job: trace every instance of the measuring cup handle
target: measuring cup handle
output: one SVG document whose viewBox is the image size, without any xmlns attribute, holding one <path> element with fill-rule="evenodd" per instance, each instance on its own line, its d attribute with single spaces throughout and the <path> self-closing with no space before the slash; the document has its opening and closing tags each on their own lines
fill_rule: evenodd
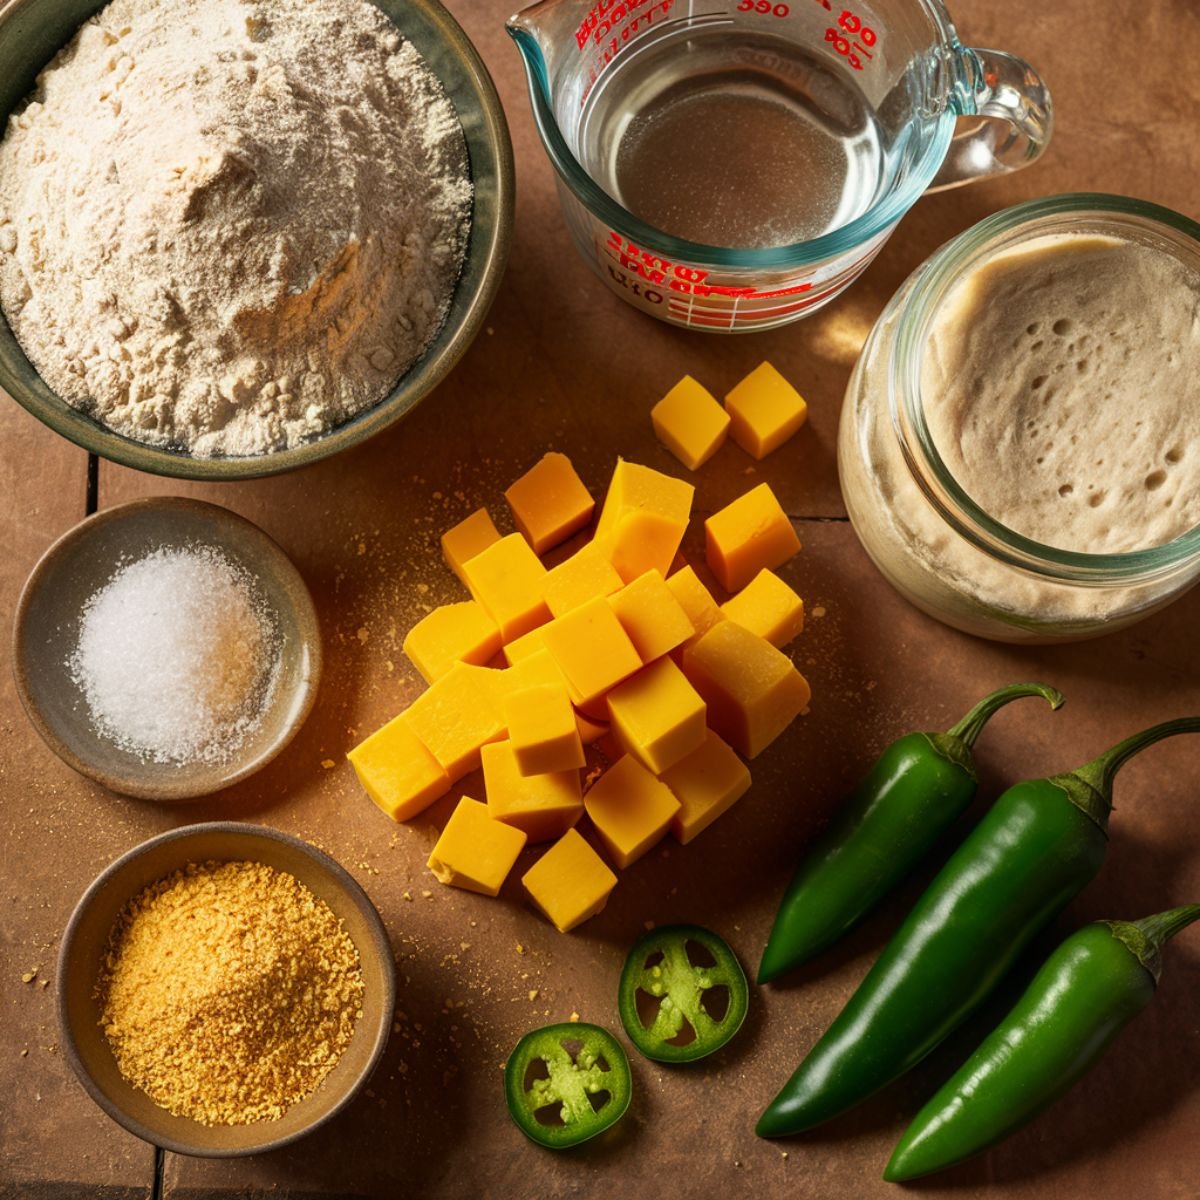
<svg viewBox="0 0 1200 1200">
<path fill-rule="evenodd" d="M 1001 50 L 960 48 L 962 79 L 956 102 L 960 120 L 942 165 L 929 190 L 942 190 L 991 175 L 1009 172 L 1031 164 L 1044 152 L 1052 134 L 1053 118 L 1050 94 L 1040 75 L 1025 61 Z"/>
</svg>

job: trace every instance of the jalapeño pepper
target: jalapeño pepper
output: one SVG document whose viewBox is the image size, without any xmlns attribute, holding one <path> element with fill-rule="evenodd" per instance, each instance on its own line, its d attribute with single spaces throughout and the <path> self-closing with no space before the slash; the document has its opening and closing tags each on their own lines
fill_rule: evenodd
<svg viewBox="0 0 1200 1200">
<path fill-rule="evenodd" d="M 897 1145 L 883 1177 L 897 1183 L 943 1169 L 990 1147 L 1028 1121 L 1067 1091 L 1101 1057 L 1122 1028 L 1152 1000 L 1160 973 L 1162 945 L 1200 917 L 1200 905 L 1191 905 L 1132 922 L 1099 922 L 1085 927 L 1066 939 L 1045 963 L 1011 1012 L 919 1113 Z"/>
<path fill-rule="evenodd" d="M 757 1133 L 770 1137 L 799 1133 L 844 1112 L 908 1071 L 982 1002 L 1032 938 L 1097 874 L 1106 852 L 1113 777 L 1128 757 L 1168 735 L 1200 731 L 1200 716 L 1163 723 L 1131 737 L 1073 772 L 1008 788 L 943 867 L 843 1009 L 757 1123 Z"/>
<path fill-rule="evenodd" d="M 726 1044 L 742 1026 L 748 1007 L 748 987 L 742 967 L 730 947 L 718 935 L 697 926 L 677 925 L 654 930 L 636 942 L 628 956 L 619 982 L 618 1007 L 625 1030 L 636 1048 L 653 1061 L 673 1063 L 691 1062 L 704 1057 Z"/>
<path fill-rule="evenodd" d="M 863 919 L 914 868 L 973 801 L 977 784 L 972 748 L 987 721 L 999 708 L 1020 697 L 1041 696 L 1056 710 L 1064 701 L 1057 689 L 1033 682 L 1004 687 L 984 698 L 947 732 L 911 733 L 891 744 L 810 850 L 783 898 L 758 969 L 757 982 L 766 983 L 832 945 Z"/>
<path fill-rule="evenodd" d="M 631 1100 L 632 1080 L 628 1060 L 620 1044 L 604 1028 L 584 1023 L 562 1023 L 533 1030 L 519 1041 L 505 1066 L 505 1095 L 509 1111 L 515 1123 L 532 1141 L 551 1149 L 562 1149 L 584 1142 L 612 1126 L 625 1114 Z"/>
</svg>

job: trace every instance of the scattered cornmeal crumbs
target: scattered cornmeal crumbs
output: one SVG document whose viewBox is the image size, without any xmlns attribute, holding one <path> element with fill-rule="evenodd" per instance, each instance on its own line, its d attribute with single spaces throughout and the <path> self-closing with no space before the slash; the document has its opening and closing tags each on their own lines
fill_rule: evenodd
<svg viewBox="0 0 1200 1200">
<path fill-rule="evenodd" d="M 276 1119 L 320 1085 L 347 1048 L 362 1012 L 363 982 L 358 951 L 336 915 L 293 876 L 261 864 L 246 862 L 192 864 L 150 885 L 130 901 L 114 926 L 96 987 L 103 1026 L 122 1076 L 164 1109 L 209 1125 L 238 1125 Z"/>
</svg>

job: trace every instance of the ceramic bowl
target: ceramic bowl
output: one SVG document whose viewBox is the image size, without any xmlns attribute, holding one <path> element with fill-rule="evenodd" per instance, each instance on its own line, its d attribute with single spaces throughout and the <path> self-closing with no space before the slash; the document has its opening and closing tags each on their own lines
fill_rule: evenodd
<svg viewBox="0 0 1200 1200">
<path fill-rule="evenodd" d="M 121 794 L 161 801 L 179 801 L 212 793 L 243 779 L 273 759 L 298 731 L 314 703 L 321 670 L 321 644 L 315 608 L 302 578 L 280 547 L 252 522 L 215 505 L 187 499 L 151 497 L 100 512 L 75 526 L 47 550 L 28 578 L 18 604 L 13 637 L 13 665 L 18 692 L 29 718 L 48 745 L 74 769 Z M 82 612 L 88 600 L 111 579 L 122 561 L 133 561 L 157 549 L 200 546 L 215 546 L 254 580 L 267 618 L 276 628 L 280 659 L 273 699 L 258 726 L 228 762 L 183 764 L 151 762 L 113 742 L 94 727 L 83 692 L 72 676 L 68 660 L 78 640 Z"/>
<path fill-rule="evenodd" d="M 78 903 L 65 930 L 59 954 L 57 1007 L 64 1053 L 88 1093 L 107 1114 L 134 1135 L 170 1151 L 202 1157 L 232 1157 L 262 1152 L 292 1143 L 333 1118 L 362 1089 L 383 1052 L 393 1021 L 395 994 L 394 958 L 382 921 L 368 896 L 346 871 L 330 857 L 302 840 L 270 828 L 234 823 L 208 823 L 169 831 L 142 843 L 114 862 L 93 882 Z M 99 1006 L 94 993 L 108 937 L 124 905 L 148 885 L 188 864 L 209 861 L 254 861 L 291 874 L 334 911 L 359 952 L 364 983 L 363 1011 L 345 1053 L 320 1086 L 277 1120 L 237 1126 L 207 1126 L 187 1117 L 172 1115 L 122 1078 L 99 1020 Z"/>
<path fill-rule="evenodd" d="M 113 432 L 60 399 L 33 369 L 4 320 L 0 316 L 0 386 L 51 429 L 91 452 L 142 471 L 183 478 L 217 480 L 271 475 L 304 466 L 359 444 L 408 414 L 456 365 L 480 330 L 499 285 L 508 253 L 514 209 L 514 182 L 511 142 L 500 102 L 487 69 L 464 32 L 437 0 L 374 0 L 421 53 L 454 104 L 465 135 L 474 190 L 472 222 L 466 255 L 445 323 L 423 355 L 379 404 L 323 435 L 297 447 L 254 456 L 204 459 L 141 443 Z M 0 4 L 0 133 L 13 109 L 31 92 L 37 75 L 85 21 L 103 7 L 102 0 L 14 0 Z"/>
</svg>

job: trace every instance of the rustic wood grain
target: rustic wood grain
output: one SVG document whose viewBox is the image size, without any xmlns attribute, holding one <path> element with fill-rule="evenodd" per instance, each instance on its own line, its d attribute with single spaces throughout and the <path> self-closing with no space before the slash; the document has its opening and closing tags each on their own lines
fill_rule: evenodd
<svg viewBox="0 0 1200 1200">
<path fill-rule="evenodd" d="M 312 586 L 321 615 L 329 665 L 316 711 L 292 747 L 258 776 L 207 802 L 167 810 L 113 798 L 74 777 L 39 746 L 3 683 L 6 801 L 5 893 L 18 915 L 5 921 L 6 944 L 52 962 L 55 936 L 76 895 L 111 856 L 167 825 L 224 816 L 264 822 L 302 834 L 332 851 L 365 885 L 386 919 L 402 972 L 396 1032 L 368 1093 L 322 1133 L 279 1154 L 227 1163 L 167 1156 L 163 1193 L 175 1200 L 221 1195 L 477 1197 L 754 1194 L 827 1200 L 897 1195 L 878 1176 L 907 1115 L 969 1047 L 980 1021 L 899 1086 L 827 1130 L 784 1144 L 756 1140 L 752 1120 L 850 992 L 920 886 L 919 879 L 847 943 L 784 987 L 756 990 L 745 1034 L 705 1065 L 673 1071 L 634 1058 L 636 1105 L 607 1140 L 557 1157 L 528 1145 L 504 1114 L 499 1065 L 523 1031 L 572 1014 L 613 1026 L 618 965 L 646 921 L 696 920 L 722 931 L 752 968 L 797 852 L 879 750 L 900 732 L 945 725 L 988 688 L 1017 677 L 1043 677 L 1068 693 L 1068 707 L 1051 718 L 1030 700 L 1005 711 L 981 742 L 985 789 L 1077 764 L 1134 728 L 1200 707 L 1200 592 L 1140 626 L 1095 644 L 1037 650 L 993 646 L 946 629 L 910 608 L 872 570 L 844 518 L 833 457 L 840 398 L 858 346 L 887 297 L 934 247 L 988 213 L 1020 199 L 1072 189 L 1139 194 L 1196 217 L 1200 146 L 1194 135 L 1200 78 L 1170 65 L 1200 30 L 1189 0 L 1106 7 L 1100 29 L 1091 3 L 954 4 L 963 39 L 1024 54 L 1044 71 L 1056 101 L 1056 138 L 1044 162 L 1021 174 L 921 200 L 856 288 L 810 321 L 755 337 L 706 337 L 660 326 L 623 305 L 573 257 L 500 8 L 483 0 L 451 3 L 494 73 L 512 128 L 519 174 L 516 233 L 507 277 L 484 333 L 449 380 L 407 422 L 359 450 L 289 477 L 221 487 L 172 483 L 102 464 L 99 495 L 103 507 L 148 494 L 198 495 L 246 514 L 280 541 Z M 598 494 L 618 453 L 670 471 L 677 467 L 649 433 L 648 407 L 685 371 L 720 394 L 765 357 L 794 379 L 811 403 L 810 426 L 762 465 L 729 444 L 698 476 L 697 512 L 705 513 L 766 478 L 795 518 L 805 550 L 784 572 L 807 599 L 811 620 L 794 653 L 815 687 L 812 712 L 753 765 L 754 788 L 736 808 L 685 850 L 669 841 L 623 875 L 607 911 L 573 936 L 561 937 L 521 904 L 514 876 L 497 902 L 439 887 L 422 865 L 450 802 L 410 827 L 394 827 L 362 796 L 343 753 L 420 691 L 399 646 L 404 630 L 430 606 L 460 594 L 436 558 L 436 535 L 482 502 L 504 523 L 503 487 L 550 447 L 568 452 Z M 1200 1192 L 1200 1033 L 1193 1013 L 1200 947 L 1187 936 L 1173 947 L 1158 999 L 1099 1068 L 1046 1118 L 982 1159 L 908 1191 L 919 1196 L 1189 1200 Z M 1197 748 L 1178 738 L 1132 762 L 1118 781 L 1111 858 L 1057 932 L 1096 916 L 1133 916 L 1200 898 Z M 16 1068 L 6 1059 L 1 1170 L 90 1186 L 149 1181 L 146 1154 L 93 1110 L 55 1057 L 32 1051 Z M 82 458 L 36 428 L 25 443 L 0 441 L 0 466 L 10 482 L 9 534 L 26 548 L 7 557 L 0 585 L 9 603 L 38 549 L 80 512 L 38 526 L 30 510 L 63 502 L 64 476 L 30 464 Z M 21 1028 L 52 1038 L 49 995 L 30 997 L 10 971 L 5 997 Z M 52 1098 L 65 1130 L 28 1103 L 33 1088 Z"/>
<path fill-rule="evenodd" d="M 0 1058 L 0 1197 L 52 1198 L 86 1185 L 101 1200 L 103 1188 L 116 1188 L 110 1200 L 149 1194 L 153 1173 L 153 1150 L 115 1125 L 88 1099 L 62 1056 L 54 1012 L 57 941 L 80 891 L 89 879 L 142 835 L 139 821 L 126 804 L 85 784 L 47 749 L 26 719 L 17 698 L 9 658 L 9 633 L 16 603 L 27 574 L 48 545 L 85 515 L 87 455 L 50 432 L 0 391 L 0 618 L 4 631 L 4 660 L 0 675 L 0 918 L 0 1021 L 4 1043 Z M 28 983 L 21 981 L 36 968 L 36 976 Z"/>
</svg>

